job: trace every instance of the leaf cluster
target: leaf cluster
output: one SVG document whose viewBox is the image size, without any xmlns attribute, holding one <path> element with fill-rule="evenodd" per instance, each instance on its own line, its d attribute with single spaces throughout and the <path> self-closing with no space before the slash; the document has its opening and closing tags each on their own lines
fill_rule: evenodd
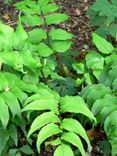
<svg viewBox="0 0 117 156">
<path fill-rule="evenodd" d="M 117 24 L 116 22 L 117 18 L 117 1 L 115 0 L 110 0 L 112 1 L 106 0 L 96 0 L 96 1 L 91 7 L 88 11 L 88 14 L 93 17 L 92 18 L 89 23 L 90 25 L 97 26 L 96 33 L 97 33 L 102 36 L 104 37 L 109 36 L 113 36 L 111 37 L 117 38 L 117 28 L 116 24 Z"/>
</svg>

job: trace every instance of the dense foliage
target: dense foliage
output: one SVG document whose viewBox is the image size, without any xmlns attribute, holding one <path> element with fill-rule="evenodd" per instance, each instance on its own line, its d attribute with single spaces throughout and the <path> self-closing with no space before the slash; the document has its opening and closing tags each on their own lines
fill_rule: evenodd
<svg viewBox="0 0 117 156">
<path fill-rule="evenodd" d="M 15 29 L 0 22 L 0 65 L 1 69 L 0 74 L 0 156 L 5 156 L 6 154 L 10 156 L 33 155 L 37 155 L 44 151 L 45 155 L 49 152 L 55 156 L 62 156 L 66 155 L 73 156 L 80 155 L 85 156 L 87 150 L 90 154 L 91 150 L 90 140 L 87 135 L 87 125 L 90 125 L 90 128 L 99 125 L 105 132 L 112 149 L 111 152 L 113 156 L 117 155 L 117 120 L 116 122 L 117 111 L 117 48 L 94 32 L 92 35 L 93 43 L 95 46 L 95 50 L 90 50 L 82 61 L 75 61 L 67 50 L 71 47 L 73 35 L 65 30 L 56 25 L 62 23 L 68 19 L 68 16 L 63 13 L 56 13 L 56 11 L 60 9 L 60 6 L 56 4 L 51 0 L 40 0 L 36 1 L 28 0 L 18 2 L 14 6 L 20 11 L 18 19 L 18 25 Z M 64 66 L 60 66 L 58 63 L 58 57 L 64 60 Z M 65 54 L 72 60 L 69 64 L 63 54 Z M 113 0 L 113 5 L 116 5 L 115 1 Z M 62 71 L 64 68 L 64 74 Z M 105 2 L 107 1 L 99 0 Z"/>
<path fill-rule="evenodd" d="M 88 14 L 92 16 L 92 18 L 90 22 L 89 21 L 90 25 L 98 26 L 97 27 L 96 32 L 104 37 L 109 36 L 111 36 L 117 39 L 117 25 L 116 27 L 117 21 L 116 23 L 117 19 L 117 1 L 115 0 L 110 0 L 112 1 L 106 0 L 96 0 L 96 2 L 91 7 L 89 11 L 88 9 Z"/>
</svg>

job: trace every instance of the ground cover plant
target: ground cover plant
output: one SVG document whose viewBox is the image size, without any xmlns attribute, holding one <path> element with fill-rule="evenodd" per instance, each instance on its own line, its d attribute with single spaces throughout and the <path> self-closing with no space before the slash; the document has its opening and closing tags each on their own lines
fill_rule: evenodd
<svg viewBox="0 0 117 156">
<path fill-rule="evenodd" d="M 96 1 L 91 7 L 89 11 L 88 9 L 88 14 L 92 16 L 92 18 L 89 23 L 91 25 L 97 26 L 96 32 L 104 37 L 111 36 L 115 38 L 116 40 L 117 36 L 117 27 L 116 22 L 117 16 L 116 11 L 117 13 L 117 1 L 115 0 L 110 1 L 108 0 L 96 0 Z"/>
<path fill-rule="evenodd" d="M 88 52 L 84 58 L 80 60 L 76 60 L 71 53 L 69 53 L 72 43 L 73 34 L 60 27 L 60 24 L 65 22 L 68 18 L 66 14 L 60 11 L 60 6 L 51 0 L 40 0 L 36 1 L 28 0 L 18 2 L 13 5 L 18 11 L 18 22 L 16 28 L 9 26 L 0 21 L 0 65 L 1 69 L 0 74 L 0 156 L 21 156 L 25 155 L 56 156 L 81 156 L 90 155 L 92 150 L 91 143 L 91 139 L 88 134 L 88 130 L 93 129 L 98 126 L 100 127 L 101 131 L 104 131 L 107 142 L 110 149 L 107 154 L 114 156 L 117 154 L 117 123 L 116 119 L 117 113 L 117 47 L 101 37 L 97 33 L 92 33 L 92 40 L 95 47 L 88 51 Z M 106 154 L 106 150 L 102 150 L 102 154 Z M 9 1 L 5 1 L 6 4 Z"/>
</svg>

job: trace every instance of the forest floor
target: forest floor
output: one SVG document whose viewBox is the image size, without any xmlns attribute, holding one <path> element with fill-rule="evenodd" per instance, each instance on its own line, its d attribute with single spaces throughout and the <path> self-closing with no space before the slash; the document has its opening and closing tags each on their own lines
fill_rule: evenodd
<svg viewBox="0 0 117 156">
<path fill-rule="evenodd" d="M 92 4 L 93 4 L 94 0 L 56 0 L 54 1 L 62 6 L 62 12 L 64 12 L 69 16 L 69 20 L 65 24 L 61 24 L 60 27 L 67 29 L 68 31 L 73 33 L 74 35 L 73 44 L 73 48 L 72 46 L 73 51 L 81 51 L 85 53 L 85 52 L 87 53 L 89 49 L 90 49 L 93 47 L 91 41 L 91 34 L 94 28 L 89 26 L 88 21 L 89 23 L 90 18 L 87 14 L 87 11 Z M 7 5 L 2 4 L 4 3 L 0 3 L 0 20 L 5 21 L 3 22 L 11 26 L 15 27 L 17 24 L 18 15 L 18 11 L 15 10 L 14 7 L 9 4 Z M 91 129 L 88 133 L 89 136 L 91 141 L 92 141 L 92 152 L 91 156 L 104 156 L 100 148 L 100 142 L 104 142 L 102 141 L 105 140 L 105 137 L 103 133 L 102 133 L 98 130 Z M 50 156 L 51 156 L 51 154 L 47 155 Z"/>
</svg>

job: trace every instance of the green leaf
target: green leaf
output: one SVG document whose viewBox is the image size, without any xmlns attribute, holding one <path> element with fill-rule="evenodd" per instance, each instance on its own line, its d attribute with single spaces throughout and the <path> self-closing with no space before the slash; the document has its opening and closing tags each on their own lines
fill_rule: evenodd
<svg viewBox="0 0 117 156">
<path fill-rule="evenodd" d="M 97 70 L 101 69 L 102 71 L 104 64 L 104 60 L 103 56 L 102 56 L 98 53 L 94 51 L 91 52 L 86 55 L 86 64 L 89 70 L 90 69 Z"/>
<path fill-rule="evenodd" d="M 27 66 L 28 67 L 32 70 L 34 70 L 40 67 L 41 67 L 41 65 L 40 60 L 38 60 L 32 56 L 31 52 L 27 50 L 20 52 L 20 57 L 22 61 L 23 65 Z"/>
<path fill-rule="evenodd" d="M 117 102 L 116 103 L 117 99 L 115 96 L 114 96 L 110 94 L 106 94 L 103 98 L 100 98 L 95 101 L 92 107 L 92 110 L 90 111 L 92 111 L 94 115 L 96 115 L 101 112 L 102 109 L 107 106 L 111 105 L 112 106 L 116 104 Z"/>
<path fill-rule="evenodd" d="M 30 155 L 34 154 L 33 150 L 31 149 L 29 145 L 26 145 L 22 146 L 19 150 L 25 154 L 28 155 Z"/>
<path fill-rule="evenodd" d="M 62 53 L 66 52 L 70 47 L 72 43 L 71 41 L 52 41 L 51 44 L 53 50 L 57 52 Z"/>
<path fill-rule="evenodd" d="M 59 137 L 54 140 L 46 142 L 46 146 L 50 145 L 55 146 L 60 145 L 62 143 L 60 138 Z"/>
<path fill-rule="evenodd" d="M 95 122 L 95 119 L 93 115 L 89 109 L 88 108 L 83 99 L 79 96 L 64 96 L 66 97 L 62 97 L 60 101 L 60 107 L 61 105 L 60 109 L 61 107 L 60 112 L 63 113 L 67 112 L 74 113 L 80 113 L 88 117 L 89 118 L 94 120 Z"/>
<path fill-rule="evenodd" d="M 18 140 L 17 130 L 14 124 L 11 124 L 9 127 L 9 134 L 11 138 L 12 138 L 15 143 L 16 147 L 17 146 Z"/>
<path fill-rule="evenodd" d="M 11 93 L 16 97 L 17 97 L 20 102 L 23 103 L 27 98 L 28 97 L 26 93 L 21 90 L 21 89 L 17 87 L 13 87 L 15 88 L 12 88 Z"/>
<path fill-rule="evenodd" d="M 74 156 L 74 154 L 70 146 L 62 143 L 62 144 L 57 147 L 54 153 L 54 156 L 66 156 L 66 155 L 70 156 Z"/>
<path fill-rule="evenodd" d="M 112 112 L 117 110 L 117 106 L 115 105 L 111 105 L 113 106 L 108 106 L 104 107 L 101 111 L 96 117 L 98 122 L 100 123 L 104 123 L 106 119 Z"/>
<path fill-rule="evenodd" d="M 1 155 L 3 151 L 6 147 L 7 143 L 9 139 L 9 134 L 7 130 L 3 129 L 2 130 L 2 126 L 0 126 L 0 155 Z"/>
<path fill-rule="evenodd" d="M 53 123 L 59 123 L 60 121 L 60 120 L 57 115 L 52 112 L 46 112 L 44 113 L 39 116 L 34 120 L 28 133 L 28 137 L 30 137 L 31 134 L 37 130 L 43 127 L 43 126 L 52 122 Z"/>
<path fill-rule="evenodd" d="M 93 33 L 93 41 L 96 46 L 101 53 L 108 54 L 112 53 L 114 50 L 115 49 L 112 44 L 107 41 L 95 33 Z"/>
<path fill-rule="evenodd" d="M 38 51 L 40 56 L 46 57 L 50 56 L 53 52 L 53 50 L 49 48 L 46 44 L 42 43 L 41 42 L 38 46 Z"/>
<path fill-rule="evenodd" d="M 100 84 L 98 85 L 97 85 L 94 87 L 93 88 L 88 94 L 86 102 L 91 108 L 92 106 L 92 104 L 98 99 L 104 97 L 104 95 L 109 94 L 107 93 L 111 93 L 111 91 L 109 87 L 105 87 L 104 85 Z"/>
<path fill-rule="evenodd" d="M 31 27 L 36 26 L 43 25 L 44 23 L 43 19 L 40 17 L 36 15 L 32 16 L 34 15 L 30 15 L 28 14 L 23 16 L 22 15 L 21 20 L 29 26 L 33 26 Z"/>
<path fill-rule="evenodd" d="M 20 57 L 19 52 L 15 51 L 14 52 L 10 51 L 5 51 L 0 53 L 0 58 L 4 64 L 11 66 L 14 68 L 16 68 L 18 70 L 23 70 L 23 68 L 22 61 Z"/>
<path fill-rule="evenodd" d="M 85 156 L 86 155 L 84 150 L 83 145 L 80 139 L 75 133 L 71 132 L 67 132 L 63 133 L 63 135 L 61 137 L 61 139 L 66 141 L 70 143 L 78 148 L 82 155 L 83 156 Z"/>
<path fill-rule="evenodd" d="M 93 83 L 93 76 L 88 72 L 87 72 L 84 74 L 85 82 L 88 86 L 89 85 Z"/>
<path fill-rule="evenodd" d="M 104 129 L 106 133 L 110 143 L 111 143 L 112 149 L 112 156 L 115 156 L 117 153 L 117 117 L 116 119 L 117 115 L 117 111 L 115 111 L 111 113 L 106 119 L 104 125 Z"/>
<path fill-rule="evenodd" d="M 43 7 L 42 5 L 41 10 L 43 14 L 47 14 L 58 10 L 60 8 L 59 5 L 55 4 L 49 4 L 44 6 Z"/>
<path fill-rule="evenodd" d="M 38 84 L 39 83 L 39 79 L 38 74 L 30 73 L 29 71 L 29 73 L 23 76 L 22 80 L 27 83 Z"/>
<path fill-rule="evenodd" d="M 47 15 L 45 20 L 48 25 L 55 24 L 57 24 L 62 23 L 68 19 L 68 16 L 66 14 L 62 13 L 57 13 L 53 14 Z"/>
<path fill-rule="evenodd" d="M 19 49 L 22 48 L 23 44 L 24 45 L 28 38 L 28 36 L 23 27 L 21 21 L 21 20 L 19 17 L 18 25 L 14 34 L 13 46 L 15 49 Z"/>
<path fill-rule="evenodd" d="M 67 131 L 73 132 L 79 135 L 86 141 L 88 146 L 88 150 L 91 151 L 91 147 L 90 142 L 87 135 L 85 130 L 80 123 L 80 122 L 77 121 L 77 120 L 70 118 L 66 119 L 64 119 L 61 124 L 60 127 L 62 129 L 69 130 Z"/>
<path fill-rule="evenodd" d="M 34 29 L 28 33 L 29 37 L 29 39 L 32 43 L 36 44 L 43 40 L 45 40 L 47 37 L 47 35 L 45 31 L 41 29 Z"/>
<path fill-rule="evenodd" d="M 2 123 L 2 124 L 4 127 L 5 129 L 8 124 L 9 118 L 9 114 L 8 107 L 5 103 L 5 102 L 1 96 L 0 99 L 0 119 Z"/>
<path fill-rule="evenodd" d="M 13 43 L 13 38 L 14 32 L 13 28 L 10 27 L 10 26 L 0 23 L 0 52 L 2 50 L 9 49 L 7 50 L 12 49 Z"/>
<path fill-rule="evenodd" d="M 81 63 L 75 63 L 72 65 L 74 69 L 75 71 L 76 69 L 77 74 L 84 74 L 85 70 L 85 66 L 83 62 L 79 62 Z"/>
<path fill-rule="evenodd" d="M 53 94 L 55 93 L 50 93 L 52 92 L 45 90 L 46 91 L 42 90 L 39 90 L 43 93 L 41 94 L 33 95 L 33 96 L 29 98 L 26 102 L 26 105 L 29 101 L 30 102 L 32 103 L 29 104 L 25 107 L 24 107 L 23 111 L 32 110 L 50 110 L 58 114 L 58 101 L 59 103 L 58 99 L 59 101 L 58 97 L 54 97 L 57 96 Z M 31 102 L 32 100 L 33 102 Z"/>
<path fill-rule="evenodd" d="M 38 135 L 37 143 L 37 147 L 39 154 L 40 152 L 40 146 L 42 143 L 44 141 L 48 138 L 56 134 L 58 134 L 62 132 L 59 128 L 60 127 L 52 123 L 51 123 L 47 125 L 41 129 Z"/>
<path fill-rule="evenodd" d="M 3 92 L 1 95 L 1 96 L 7 104 L 13 116 L 14 119 L 15 115 L 19 115 L 17 116 L 21 118 L 21 110 L 20 105 L 16 97 L 9 91 L 7 92 Z"/>
<path fill-rule="evenodd" d="M 43 6 L 49 3 L 49 2 L 53 2 L 53 0 L 38 0 L 38 4 L 41 6 Z"/>
<path fill-rule="evenodd" d="M 39 6 L 37 5 L 35 1 L 29 0 L 25 0 L 20 2 L 15 3 L 15 5 L 14 6 L 19 10 L 29 14 L 39 14 L 40 15 L 41 14 Z"/>
<path fill-rule="evenodd" d="M 72 39 L 73 35 L 70 33 L 69 33 L 66 31 L 62 29 L 52 29 L 49 34 L 52 40 L 67 40 Z"/>
</svg>

